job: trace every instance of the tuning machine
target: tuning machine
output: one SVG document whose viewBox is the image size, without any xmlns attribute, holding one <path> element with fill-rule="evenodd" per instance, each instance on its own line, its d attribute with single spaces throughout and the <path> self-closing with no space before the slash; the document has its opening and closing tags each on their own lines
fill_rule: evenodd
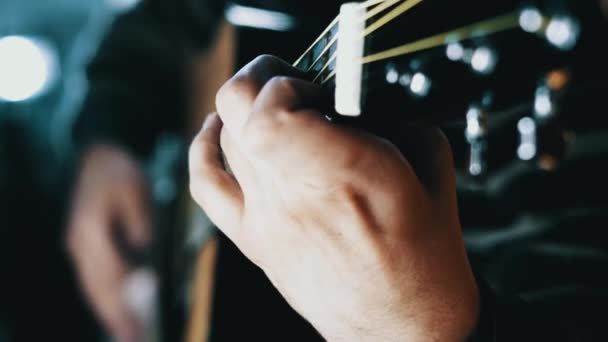
<svg viewBox="0 0 608 342">
<path fill-rule="evenodd" d="M 481 105 L 473 105 L 470 106 L 466 115 L 466 122 L 465 137 L 470 147 L 470 151 L 468 167 L 468 173 L 472 176 L 478 177 L 484 174 L 487 168 L 487 162 L 486 160 L 488 148 L 488 144 L 487 140 L 488 134 L 488 115 L 486 110 Z"/>
<path fill-rule="evenodd" d="M 573 48 L 578 41 L 580 34 L 580 26 L 578 22 L 574 17 L 567 15 L 556 15 L 550 17 L 543 13 L 538 8 L 532 7 L 527 7 L 520 12 L 519 21 L 520 27 L 525 31 L 531 33 L 542 34 L 549 43 L 561 50 L 569 50 Z"/>
<path fill-rule="evenodd" d="M 395 64 L 391 63 L 387 64 L 385 74 L 385 78 L 387 83 L 395 85 L 399 85 L 411 93 L 414 97 L 424 97 L 429 94 L 432 86 L 432 81 L 430 77 L 420 69 L 422 64 L 419 60 L 415 60 L 410 63 L 410 67 L 405 71 L 400 70 Z"/>
<path fill-rule="evenodd" d="M 517 154 L 520 160 L 529 161 L 535 160 L 541 168 L 550 171 L 556 169 L 565 154 L 568 140 L 568 136 L 559 124 L 557 115 L 558 111 L 556 100 L 559 93 L 563 91 L 569 82 L 570 76 L 568 72 L 564 70 L 557 70 L 550 73 L 537 88 L 534 100 L 532 117 L 523 117 L 518 123 L 519 145 L 517 150 Z"/>
<path fill-rule="evenodd" d="M 454 41 L 446 45 L 446 55 L 448 59 L 454 62 L 461 62 L 470 66 L 472 70 L 479 74 L 486 75 L 490 74 L 495 70 L 498 63 L 498 53 L 494 48 L 486 44 L 480 44 L 475 47 L 466 47 L 459 41 Z"/>
</svg>

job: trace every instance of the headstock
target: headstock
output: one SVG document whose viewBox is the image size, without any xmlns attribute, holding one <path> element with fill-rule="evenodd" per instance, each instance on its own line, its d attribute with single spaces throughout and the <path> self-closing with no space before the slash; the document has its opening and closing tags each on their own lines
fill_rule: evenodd
<svg viewBox="0 0 608 342">
<path fill-rule="evenodd" d="M 427 123 L 462 127 L 465 141 L 469 144 L 468 170 L 471 175 L 481 175 L 495 164 L 498 158 L 492 154 L 492 135 L 498 131 L 512 130 L 512 155 L 522 160 L 535 160 L 545 169 L 554 169 L 565 150 L 565 144 L 570 136 L 568 124 L 574 122 L 581 128 L 581 123 L 572 117 L 578 116 L 576 103 L 582 103 L 601 92 L 600 83 L 606 75 L 608 57 L 600 45 L 608 30 L 598 2 L 569 0 L 511 1 L 490 2 L 479 0 L 454 1 L 424 0 L 373 0 L 349 6 L 328 28 L 315 43 L 294 65 L 310 73 L 314 81 L 335 92 L 337 109 L 342 115 L 357 116 L 357 124 L 380 134 L 389 129 L 394 132 L 404 125 Z"/>
</svg>

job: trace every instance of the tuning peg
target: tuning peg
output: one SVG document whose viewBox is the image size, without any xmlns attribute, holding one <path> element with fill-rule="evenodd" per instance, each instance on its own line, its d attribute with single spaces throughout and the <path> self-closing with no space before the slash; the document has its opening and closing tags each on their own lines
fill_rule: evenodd
<svg viewBox="0 0 608 342">
<path fill-rule="evenodd" d="M 555 121 L 540 121 L 527 117 L 520 120 L 518 124 L 518 130 L 520 139 L 520 143 L 517 152 L 518 156 L 521 160 L 528 161 L 535 160 L 542 169 L 549 171 L 556 169 L 566 152 L 567 142 L 567 135 Z"/>
<path fill-rule="evenodd" d="M 538 150 L 537 141 L 537 125 L 535 120 L 529 117 L 525 117 L 520 120 L 517 125 L 520 141 L 519 146 L 517 152 L 518 157 L 522 160 L 526 161 L 533 160 L 537 155 Z"/>
<path fill-rule="evenodd" d="M 450 60 L 455 62 L 460 61 L 464 58 L 465 52 L 465 50 L 463 46 L 460 42 L 454 42 L 449 44 L 448 44 L 446 48 L 446 54 L 447 56 Z"/>
<path fill-rule="evenodd" d="M 550 88 L 546 86 L 540 86 L 537 90 L 535 95 L 534 106 L 534 116 L 539 120 L 547 120 L 554 116 L 555 110 L 552 96 L 552 92 Z"/>
<path fill-rule="evenodd" d="M 411 77 L 411 81 L 409 83 L 409 88 L 412 94 L 417 95 L 415 96 L 423 97 L 429 94 L 431 88 L 432 82 L 428 76 L 422 72 L 417 72 Z"/>
<path fill-rule="evenodd" d="M 390 63 L 386 65 L 386 67 L 385 78 L 387 83 L 391 84 L 395 84 L 399 83 L 400 73 L 396 65 L 392 63 Z"/>
<path fill-rule="evenodd" d="M 520 12 L 519 23 L 520 27 L 525 31 L 531 33 L 535 33 L 541 31 L 543 25 L 544 19 L 543 15 L 537 8 L 533 7 L 529 7 L 524 9 Z"/>
<path fill-rule="evenodd" d="M 408 90 L 414 95 L 418 97 L 423 97 L 428 95 L 431 89 L 432 82 L 428 75 L 421 71 L 415 71 L 421 69 L 421 61 L 415 60 L 411 62 L 408 70 L 415 70 L 410 72 L 403 72 L 399 70 L 395 64 L 391 63 L 387 64 L 385 74 L 385 79 L 387 83 L 395 85 L 398 84 Z"/>
<path fill-rule="evenodd" d="M 481 107 L 474 105 L 469 108 L 466 117 L 466 124 L 465 137 L 470 146 L 470 152 L 468 170 L 469 174 L 473 176 L 481 176 L 486 170 L 486 156 L 488 148 L 487 142 L 488 126 L 487 114 Z"/>
<path fill-rule="evenodd" d="M 536 90 L 534 102 L 534 114 L 535 118 L 542 121 L 546 121 L 555 118 L 557 110 L 555 103 L 556 96 L 566 88 L 570 80 L 570 75 L 568 71 L 564 69 L 558 69 L 548 73 L 546 77 L 542 80 L 540 85 Z"/>
<path fill-rule="evenodd" d="M 562 50 L 571 50 L 576 44 L 580 35 L 580 26 L 576 19 L 570 16 L 564 15 L 554 16 L 550 18 L 534 7 L 529 7 L 522 10 L 519 17 L 519 26 L 525 31 L 531 33 L 543 34 L 549 43 Z"/>
<path fill-rule="evenodd" d="M 482 46 L 475 49 L 471 57 L 470 64 L 473 70 L 481 74 L 488 74 L 492 73 L 495 69 L 498 61 L 498 56 L 495 50 L 491 48 L 486 46 Z"/>
<path fill-rule="evenodd" d="M 518 131 L 520 139 L 520 143 L 517 152 L 519 159 L 526 161 L 535 160 L 541 168 L 550 171 L 556 168 L 565 155 L 568 140 L 567 135 L 559 125 L 557 118 L 557 109 L 554 101 L 555 95 L 563 90 L 567 85 L 570 78 L 569 73 L 565 70 L 560 69 L 550 72 L 546 77 L 536 91 L 534 103 L 534 115 L 531 117 L 525 117 L 518 122 Z"/>
<path fill-rule="evenodd" d="M 546 39 L 553 45 L 562 50 L 570 50 L 575 46 L 578 40 L 580 32 L 580 28 L 578 23 L 574 18 L 567 16 L 557 16 L 552 18 L 551 18 L 546 28 L 545 33 Z"/>
</svg>

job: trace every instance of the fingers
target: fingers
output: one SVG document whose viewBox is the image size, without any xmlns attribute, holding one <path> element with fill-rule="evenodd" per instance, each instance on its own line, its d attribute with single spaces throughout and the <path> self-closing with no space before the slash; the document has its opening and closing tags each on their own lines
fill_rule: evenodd
<svg viewBox="0 0 608 342">
<path fill-rule="evenodd" d="M 152 232 L 151 213 L 149 208 L 148 195 L 142 180 L 137 184 L 129 184 L 129 188 L 124 190 L 123 194 L 120 199 L 122 202 L 116 209 L 120 218 L 124 221 L 124 227 L 127 239 L 135 247 L 144 247 L 150 242 Z"/>
<path fill-rule="evenodd" d="M 239 184 L 244 194 L 246 192 L 258 184 L 257 171 L 253 166 L 249 160 L 249 156 L 242 151 L 241 150 L 236 141 L 226 129 L 222 129 L 221 136 L 221 148 L 226 159 L 227 165 Z"/>
<path fill-rule="evenodd" d="M 219 114 L 226 127 L 234 136 L 238 136 L 247 121 L 252 109 L 254 103 L 258 95 L 261 90 L 271 78 L 281 75 L 281 76 L 304 77 L 305 75 L 285 62 L 273 56 L 260 56 L 243 68 L 230 80 L 221 88 L 216 97 L 216 106 Z"/>
<path fill-rule="evenodd" d="M 242 149 L 258 157 L 279 160 L 289 163 L 294 159 L 306 152 L 312 152 L 310 148 L 328 148 L 329 141 L 323 139 L 328 130 L 333 131 L 338 129 L 324 118 L 321 112 L 317 109 L 317 105 L 323 101 L 323 94 L 319 87 L 311 83 L 297 79 L 285 77 L 273 77 L 265 86 L 259 94 L 254 105 L 254 109 L 240 137 L 240 142 Z"/>
<path fill-rule="evenodd" d="M 310 82 L 297 78 L 285 76 L 275 76 L 268 80 L 268 81 L 260 91 L 254 103 L 253 114 L 261 114 L 279 112 L 293 112 L 306 109 L 321 111 L 328 110 L 327 101 L 321 87 Z"/>
<path fill-rule="evenodd" d="M 86 296 L 100 320 L 111 335 L 119 341 L 137 341 L 139 330 L 138 324 L 130 312 L 126 303 L 122 297 L 122 289 L 128 270 L 128 266 L 113 243 L 109 227 L 111 223 L 109 218 L 96 218 L 90 217 L 86 219 L 76 219 L 69 241 L 71 253 L 75 262 L 80 282 Z"/>
<path fill-rule="evenodd" d="M 206 121 L 202 130 L 195 139 L 190 148 L 190 187 L 191 193 L 196 202 L 202 207 L 213 222 L 231 239 L 236 239 L 243 208 L 243 195 L 239 185 L 234 178 L 225 171 L 221 158 L 220 137 L 222 123 L 218 115 L 212 113 Z"/>
</svg>

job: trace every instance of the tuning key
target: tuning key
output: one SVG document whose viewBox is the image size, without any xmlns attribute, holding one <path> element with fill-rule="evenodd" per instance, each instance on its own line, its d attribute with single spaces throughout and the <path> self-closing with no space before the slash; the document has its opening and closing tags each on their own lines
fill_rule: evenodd
<svg viewBox="0 0 608 342">
<path fill-rule="evenodd" d="M 387 83 L 392 84 L 397 84 L 399 81 L 401 75 L 396 65 L 392 63 L 388 63 L 386 67 L 386 71 L 385 78 Z"/>
<path fill-rule="evenodd" d="M 534 113 L 535 117 L 539 120 L 547 120 L 554 116 L 555 109 L 552 96 L 552 92 L 550 88 L 546 86 L 542 86 L 537 89 L 535 96 L 534 105 Z"/>
<path fill-rule="evenodd" d="M 559 125 L 554 121 L 540 121 L 527 117 L 520 120 L 518 124 L 518 130 L 520 139 L 520 143 L 517 152 L 518 156 L 521 160 L 528 161 L 535 160 L 542 169 L 549 171 L 556 169 L 562 159 L 565 155 L 567 143 L 566 135 Z"/>
<path fill-rule="evenodd" d="M 429 94 L 431 88 L 432 82 L 428 76 L 422 72 L 417 72 L 411 77 L 411 81 L 409 83 L 409 88 L 412 94 L 419 97 L 423 97 Z"/>
<path fill-rule="evenodd" d="M 470 146 L 470 152 L 468 170 L 469 174 L 473 176 L 480 176 L 485 172 L 487 167 L 486 162 L 486 158 L 488 147 L 487 141 L 488 129 L 488 121 L 487 114 L 481 107 L 474 105 L 469 108 L 466 118 L 466 124 L 465 137 Z"/>
<path fill-rule="evenodd" d="M 546 39 L 553 45 L 562 50 L 571 50 L 576 44 L 580 34 L 580 28 L 578 23 L 574 18 L 567 16 L 558 16 L 551 18 L 546 28 L 545 33 Z"/>
<path fill-rule="evenodd" d="M 541 168 L 550 171 L 556 168 L 565 155 L 568 140 L 564 131 L 558 124 L 557 115 L 557 110 L 555 100 L 555 95 L 565 89 L 570 80 L 569 73 L 565 70 L 559 70 L 551 71 L 537 89 L 534 101 L 534 115 L 520 120 L 518 124 L 518 131 L 520 139 L 520 143 L 517 152 L 519 159 L 526 161 L 535 160 Z"/>
<path fill-rule="evenodd" d="M 522 160 L 526 161 L 533 160 L 537 155 L 538 151 L 537 138 L 537 124 L 534 119 L 529 117 L 525 117 L 520 120 L 517 125 L 520 141 L 520 143 L 517 152 L 518 157 Z"/>
<path fill-rule="evenodd" d="M 495 69 L 497 65 L 498 60 L 498 56 L 495 50 L 489 47 L 485 46 L 481 46 L 474 50 L 471 57 L 470 64 L 473 70 L 481 74 L 488 74 L 492 73 Z"/>
</svg>

